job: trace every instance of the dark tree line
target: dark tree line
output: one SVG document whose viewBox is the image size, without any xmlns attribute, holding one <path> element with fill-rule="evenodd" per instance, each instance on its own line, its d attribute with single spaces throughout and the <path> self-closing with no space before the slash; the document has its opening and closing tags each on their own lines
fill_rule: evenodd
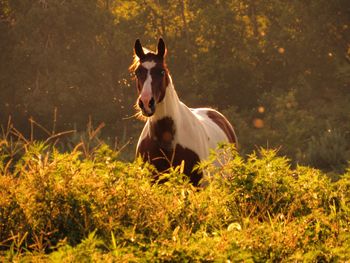
<svg viewBox="0 0 350 263">
<path fill-rule="evenodd" d="M 130 136 L 137 137 L 140 130 L 140 123 L 133 119 L 127 119 L 134 114 L 133 105 L 136 95 L 133 81 L 127 69 L 132 59 L 132 47 L 136 38 L 142 39 L 145 45 L 155 49 L 156 38 L 162 36 L 168 44 L 168 62 L 179 96 L 190 106 L 210 106 L 218 108 L 226 114 L 236 127 L 241 144 L 241 152 L 249 152 L 257 146 L 277 147 L 282 145 L 281 152 L 297 160 L 328 168 L 341 165 L 349 157 L 350 125 L 350 6 L 349 0 L 291 1 L 267 1 L 237 0 L 225 1 L 155 0 L 151 1 L 81 0 L 33 0 L 29 1 L 11 0 L 0 0 L 0 116 L 2 124 L 6 123 L 10 114 L 16 127 L 25 133 L 29 132 L 28 118 L 32 117 L 43 126 L 52 127 L 53 113 L 57 108 L 57 129 L 62 130 L 76 129 L 83 132 L 90 115 L 96 125 L 103 122 L 107 125 L 102 132 L 101 137 L 118 137 L 119 141 L 127 141 Z M 339 161 L 326 161 L 332 158 Z"/>
</svg>

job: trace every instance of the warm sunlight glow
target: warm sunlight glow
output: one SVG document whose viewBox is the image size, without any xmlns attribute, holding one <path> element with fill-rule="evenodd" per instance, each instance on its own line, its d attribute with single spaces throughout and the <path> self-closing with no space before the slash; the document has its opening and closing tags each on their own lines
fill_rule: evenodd
<svg viewBox="0 0 350 263">
<path fill-rule="evenodd" d="M 260 113 L 264 113 L 265 112 L 265 108 L 263 106 L 259 106 L 258 109 L 259 114 Z"/>
<path fill-rule="evenodd" d="M 285 49 L 283 47 L 279 47 L 278 49 L 278 53 L 282 54 L 285 53 Z"/>
<path fill-rule="evenodd" d="M 0 0 L 0 262 L 227 262 L 350 262 L 350 0 L 281 1 L 227 0 Z"/>
<path fill-rule="evenodd" d="M 258 118 L 254 118 L 253 121 L 253 126 L 256 128 L 260 129 L 264 127 L 264 121 L 262 119 Z"/>
</svg>

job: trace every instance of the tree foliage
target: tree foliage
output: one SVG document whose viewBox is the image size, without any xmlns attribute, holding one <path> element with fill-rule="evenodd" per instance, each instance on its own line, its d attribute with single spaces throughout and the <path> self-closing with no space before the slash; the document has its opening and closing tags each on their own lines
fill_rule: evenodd
<svg viewBox="0 0 350 263">
<path fill-rule="evenodd" d="M 107 125 L 101 134 L 105 139 L 117 137 L 119 141 L 126 142 L 131 136 L 134 143 L 141 125 L 131 118 L 136 94 L 132 79 L 127 70 L 132 58 L 132 48 L 136 38 L 141 38 L 146 45 L 153 49 L 159 35 L 164 37 L 168 45 L 168 64 L 180 97 L 190 106 L 211 106 L 226 112 L 237 130 L 243 152 L 249 152 L 257 145 L 282 146 L 281 151 L 300 163 L 309 159 L 301 153 L 306 152 L 311 138 L 320 136 L 329 129 L 336 130 L 349 141 L 350 36 L 349 1 L 345 0 L 308 2 L 302 1 L 258 1 L 246 0 L 216 1 L 164 0 L 160 1 L 88 0 L 67 1 L 39 0 L 28 1 L 2 0 L 0 4 L 0 89 L 0 117 L 3 125 L 11 114 L 17 128 L 28 134 L 30 126 L 27 121 L 31 116 L 47 129 L 54 121 L 56 129 L 84 131 L 89 115 L 96 124 L 103 122 Z M 53 118 L 55 107 L 59 113 Z M 348 157 L 349 147 L 348 143 L 345 152 Z"/>
</svg>

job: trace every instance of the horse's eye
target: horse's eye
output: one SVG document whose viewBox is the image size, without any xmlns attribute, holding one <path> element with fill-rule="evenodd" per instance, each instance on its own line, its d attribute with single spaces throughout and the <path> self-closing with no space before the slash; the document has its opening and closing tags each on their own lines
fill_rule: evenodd
<svg viewBox="0 0 350 263">
<path fill-rule="evenodd" d="M 165 70 L 161 70 L 161 75 L 165 75 Z"/>
</svg>

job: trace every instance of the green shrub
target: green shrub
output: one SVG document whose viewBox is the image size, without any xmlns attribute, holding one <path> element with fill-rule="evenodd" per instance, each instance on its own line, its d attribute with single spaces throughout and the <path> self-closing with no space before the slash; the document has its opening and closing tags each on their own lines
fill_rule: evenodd
<svg viewBox="0 0 350 263">
<path fill-rule="evenodd" d="M 182 173 L 184 167 L 178 166 L 161 175 L 169 179 L 165 184 L 152 183 L 154 168 L 140 160 L 130 163 L 120 161 L 118 154 L 104 144 L 94 148 L 87 155 L 77 147 L 70 153 L 60 153 L 54 147 L 41 143 L 27 143 L 21 157 L 12 161 L 13 171 L 3 168 L 9 165 L 10 159 L 2 157 L 0 181 L 0 231 L 0 259 L 7 261 L 19 260 L 26 261 L 81 262 L 159 261 L 163 262 L 220 261 L 327 261 L 345 260 L 349 255 L 350 191 L 350 176 L 348 171 L 338 182 L 331 182 L 325 174 L 318 170 L 300 166 L 293 170 L 287 158 L 278 156 L 276 151 L 262 149 L 243 160 L 232 146 L 223 146 L 213 153 L 210 159 L 198 166 L 206 175 L 207 187 L 198 189 L 193 187 Z"/>
</svg>

